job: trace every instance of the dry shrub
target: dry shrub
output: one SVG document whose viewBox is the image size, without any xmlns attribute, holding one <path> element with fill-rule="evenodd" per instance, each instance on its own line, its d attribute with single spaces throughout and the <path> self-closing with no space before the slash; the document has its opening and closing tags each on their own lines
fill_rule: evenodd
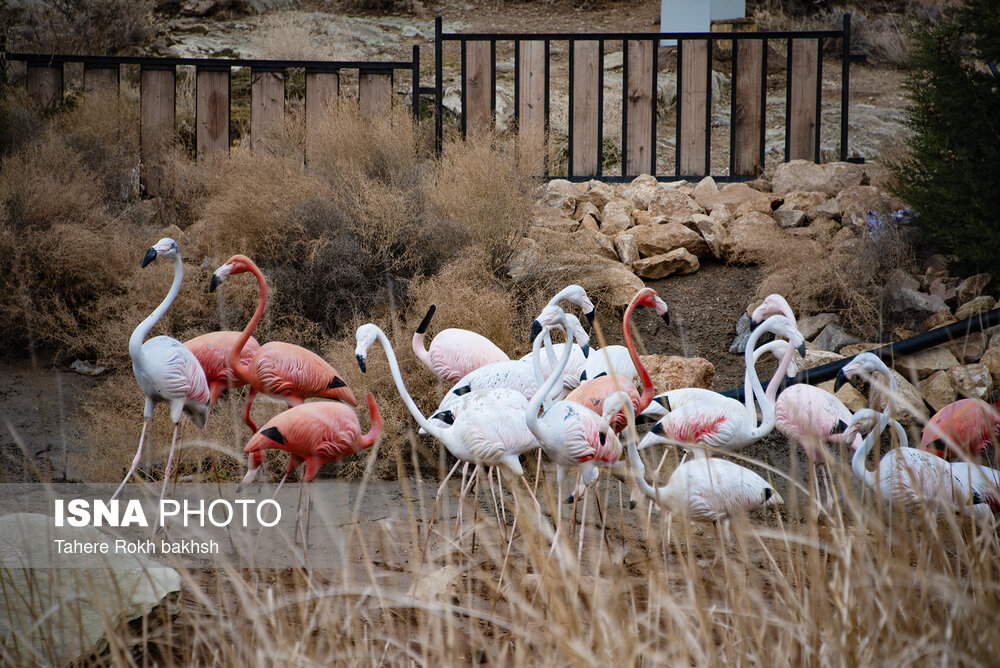
<svg viewBox="0 0 1000 668">
<path fill-rule="evenodd" d="M 6 48 L 13 52 L 58 53 L 100 55 L 134 54 L 136 48 L 150 37 L 154 0 L 48 0 L 44 2 L 6 3 L 0 6 L 0 24 L 7 39 Z"/>
<path fill-rule="evenodd" d="M 260 58 L 280 60 L 315 60 L 332 59 L 330 53 L 323 49 L 314 36 L 313 29 L 315 22 L 315 16 L 302 12 L 282 12 L 263 16 L 259 27 L 255 34 Z"/>
</svg>

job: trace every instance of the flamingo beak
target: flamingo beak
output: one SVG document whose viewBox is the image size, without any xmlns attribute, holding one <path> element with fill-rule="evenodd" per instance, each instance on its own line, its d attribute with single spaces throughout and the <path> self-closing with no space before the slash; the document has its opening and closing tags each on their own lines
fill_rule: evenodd
<svg viewBox="0 0 1000 668">
<path fill-rule="evenodd" d="M 661 318 L 666 325 L 670 325 L 670 321 L 669 312 L 664 312 L 661 316 Z"/>
<path fill-rule="evenodd" d="M 214 292 L 217 287 L 222 282 L 216 274 L 213 274 L 210 282 L 209 291 L 210 293 Z"/>
<path fill-rule="evenodd" d="M 842 368 L 837 374 L 834 386 L 834 392 L 836 393 L 844 384 L 849 382 L 849 379 Z"/>
<path fill-rule="evenodd" d="M 804 358 L 806 357 L 806 346 L 804 340 L 797 348 L 798 351 L 800 355 Z"/>
<path fill-rule="evenodd" d="M 591 310 L 584 314 L 588 322 L 588 325 L 592 327 L 593 325 L 596 313 L 595 309 L 591 308 Z"/>
<path fill-rule="evenodd" d="M 141 268 L 145 267 L 152 262 L 158 257 L 158 253 L 155 247 L 150 247 L 147 251 L 142 260 L 141 264 Z"/>
<path fill-rule="evenodd" d="M 589 357 L 590 348 L 589 343 L 584 343 L 581 347 L 583 354 L 585 358 Z"/>
<path fill-rule="evenodd" d="M 356 359 L 360 368 L 363 373 L 366 373 L 366 355 L 359 353 L 356 355 Z"/>
<path fill-rule="evenodd" d="M 542 325 L 537 319 L 533 321 L 530 332 L 529 343 L 533 343 L 542 330 Z"/>
</svg>

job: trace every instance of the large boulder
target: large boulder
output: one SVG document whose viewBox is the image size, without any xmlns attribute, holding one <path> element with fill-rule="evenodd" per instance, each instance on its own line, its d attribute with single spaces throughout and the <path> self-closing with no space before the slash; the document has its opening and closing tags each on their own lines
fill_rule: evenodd
<svg viewBox="0 0 1000 668">
<path fill-rule="evenodd" d="M 700 267 L 698 258 L 681 246 L 669 252 L 640 259 L 633 263 L 633 269 L 636 274 L 644 278 L 654 280 L 677 274 L 688 274 L 696 272 Z"/>
<path fill-rule="evenodd" d="M 840 320 L 838 315 L 833 313 L 822 313 L 803 317 L 797 320 L 797 328 L 807 342 L 811 340 L 827 326 L 833 324 L 840 325 Z"/>
<path fill-rule="evenodd" d="M 668 188 L 660 186 L 651 200 L 647 208 L 654 217 L 659 217 L 668 221 L 682 223 L 690 221 L 693 214 L 704 214 L 705 210 L 692 198 L 675 188 Z"/>
<path fill-rule="evenodd" d="M 963 304 L 979 296 L 989 283 L 992 277 L 990 273 L 981 273 L 967 278 L 960 283 L 957 287 L 957 298 L 959 303 Z"/>
<path fill-rule="evenodd" d="M 963 320 L 984 313 L 993 309 L 997 301 L 992 296 L 984 295 L 975 298 L 962 304 L 955 312 L 955 316 L 956 320 Z"/>
<path fill-rule="evenodd" d="M 777 211 L 800 211 L 807 214 L 810 221 L 816 218 L 814 216 L 809 217 L 809 211 L 818 205 L 823 203 L 831 198 L 825 193 L 812 191 L 792 191 L 785 194 L 782 204 L 778 207 Z"/>
<path fill-rule="evenodd" d="M 618 199 L 608 202 L 603 209 L 601 217 L 601 232 L 613 238 L 619 233 L 628 229 L 634 225 L 631 213 L 634 207 L 630 201 Z"/>
<path fill-rule="evenodd" d="M 572 216 L 577 206 L 578 197 L 585 191 L 586 185 L 576 184 L 564 179 L 553 179 L 544 186 L 541 194 L 537 201 L 538 206 L 549 207 L 554 207 L 559 209 L 568 216 Z"/>
<path fill-rule="evenodd" d="M 903 202 L 897 198 L 874 186 L 857 185 L 844 189 L 836 196 L 841 212 L 841 222 L 845 225 L 853 225 L 859 227 L 865 227 L 869 210 L 879 214 L 887 214 L 904 208 Z"/>
<path fill-rule="evenodd" d="M 711 216 L 700 214 L 695 214 L 692 218 L 691 224 L 704 240 L 711 252 L 712 256 L 718 259 L 722 259 L 723 255 L 723 245 L 726 235 L 726 229 L 722 222 Z"/>
<path fill-rule="evenodd" d="M 947 307 L 946 303 L 940 297 L 924 293 L 908 288 L 901 288 L 891 292 L 890 309 L 895 313 L 906 313 L 914 315 L 919 320 L 923 320 L 942 309 Z"/>
<path fill-rule="evenodd" d="M 603 210 L 606 205 L 615 198 L 615 191 L 613 186 L 607 183 L 593 179 L 584 184 L 585 190 L 576 199 L 577 203 L 591 203 L 597 208 Z"/>
<path fill-rule="evenodd" d="M 684 248 L 693 255 L 703 257 L 710 254 L 709 246 L 699 234 L 681 223 L 671 222 L 631 228 L 630 232 L 635 238 L 640 254 L 645 257 L 667 253 L 678 248 Z"/>
<path fill-rule="evenodd" d="M 860 342 L 860 340 L 847 332 L 843 328 L 836 324 L 830 322 L 823 330 L 813 341 L 814 345 L 819 348 L 835 352 L 839 351 L 846 346 Z"/>
<path fill-rule="evenodd" d="M 861 185 L 867 182 L 867 177 L 861 166 L 850 163 L 839 162 L 820 165 L 806 160 L 793 160 L 786 163 L 779 164 L 772 179 L 772 191 L 780 194 L 797 191 L 823 192 L 832 197 L 849 186 Z"/>
<path fill-rule="evenodd" d="M 649 209 L 650 202 L 656 195 L 660 188 L 660 185 L 656 178 L 648 174 L 638 176 L 630 183 L 620 187 L 618 193 L 623 197 L 632 200 L 636 205 L 636 207 L 644 210 Z"/>
<path fill-rule="evenodd" d="M 896 366 L 905 370 L 919 379 L 923 379 L 938 371 L 945 371 L 960 364 L 949 349 L 943 346 L 937 346 L 932 348 L 926 349 L 896 360 Z"/>
<path fill-rule="evenodd" d="M 619 261 L 625 265 L 631 267 L 640 257 L 636 240 L 632 234 L 621 232 L 614 239 L 614 247 L 617 253 Z"/>
<path fill-rule="evenodd" d="M 952 368 L 947 371 L 948 376 L 959 394 L 965 397 L 971 397 L 985 400 L 989 398 L 993 385 L 991 373 L 985 364 L 971 364 Z"/>
<path fill-rule="evenodd" d="M 940 409 L 956 400 L 956 392 L 946 371 L 938 371 L 919 382 L 920 391 L 924 399 L 934 412 L 940 411 Z"/>
<path fill-rule="evenodd" d="M 642 356 L 640 358 L 650 375 L 657 392 L 663 392 L 687 387 L 710 388 L 714 374 L 714 365 L 706 359 L 698 357 L 692 358 L 655 354 Z"/>
<path fill-rule="evenodd" d="M 757 212 L 752 212 L 737 218 L 728 226 L 726 239 L 723 246 L 724 256 L 727 261 L 739 262 L 744 261 L 755 261 L 762 252 L 770 250 L 776 233 L 781 231 L 779 225 L 771 216 Z"/>
</svg>

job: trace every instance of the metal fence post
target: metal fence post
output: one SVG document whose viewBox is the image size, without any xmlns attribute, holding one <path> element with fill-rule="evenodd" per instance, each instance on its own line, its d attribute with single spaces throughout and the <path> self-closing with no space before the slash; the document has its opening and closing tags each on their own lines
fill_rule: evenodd
<svg viewBox="0 0 1000 668">
<path fill-rule="evenodd" d="M 848 11 L 843 16 L 842 59 L 841 131 L 840 146 L 840 160 L 845 162 L 848 158 L 848 135 L 849 113 L 849 90 L 851 54 L 850 50 L 851 28 L 851 15 Z"/>
<path fill-rule="evenodd" d="M 435 19 L 435 125 L 435 148 L 438 153 L 442 152 L 443 142 L 443 56 L 442 25 L 442 17 L 438 15 Z"/>
</svg>

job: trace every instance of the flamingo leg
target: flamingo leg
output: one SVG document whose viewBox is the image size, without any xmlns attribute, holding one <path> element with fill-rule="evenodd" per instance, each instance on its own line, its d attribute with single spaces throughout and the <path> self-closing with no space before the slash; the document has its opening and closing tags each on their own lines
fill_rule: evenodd
<svg viewBox="0 0 1000 668">
<path fill-rule="evenodd" d="M 461 535 L 462 513 L 465 498 L 472 486 L 479 476 L 481 469 L 480 465 L 476 464 L 473 468 L 470 478 L 467 484 L 460 492 L 458 500 L 458 512 L 457 533 L 459 548 L 461 545 Z"/>
<path fill-rule="evenodd" d="M 599 491 L 595 488 L 594 492 L 599 518 L 601 522 L 602 535 L 610 559 L 614 559 L 610 548 L 610 544 L 607 537 L 605 517 L 604 516 Z"/>
<path fill-rule="evenodd" d="M 177 423 L 174 430 L 170 449 L 162 483 L 160 497 L 159 496 L 158 508 L 162 506 L 173 465 L 179 426 Z M 158 527 L 157 531 L 163 527 L 162 523 L 162 514 L 158 520 Z"/>
<path fill-rule="evenodd" d="M 502 516 L 500 507 L 498 504 L 493 483 L 493 473 L 496 467 L 489 467 L 487 470 L 487 476 L 496 516 L 498 528 L 502 529 L 503 533 L 506 533 L 506 527 L 505 520 Z M 499 473 L 497 473 L 497 477 L 499 477 Z"/>
<path fill-rule="evenodd" d="M 582 550 L 586 524 L 586 516 L 588 499 L 590 495 L 585 491 L 583 495 L 583 503 L 582 503 L 580 528 L 577 557 L 578 562 L 580 562 L 582 558 Z"/>
<path fill-rule="evenodd" d="M 563 495 L 562 494 L 562 484 L 566 475 L 566 468 L 560 464 L 557 467 L 557 509 L 555 525 L 556 529 L 553 535 L 552 542 L 548 556 L 550 556 L 558 544 L 560 533 L 562 527 L 561 508 Z"/>
<path fill-rule="evenodd" d="M 531 487 L 523 476 L 520 478 L 529 494 L 534 504 L 536 512 L 541 521 L 541 512 L 540 505 Z M 518 502 L 515 496 L 515 504 Z M 512 495 L 514 495 L 513 487 L 512 489 Z M 517 512 L 517 508 L 515 508 L 515 512 Z"/>
<path fill-rule="evenodd" d="M 502 483 L 502 479 L 499 472 L 498 467 L 496 470 L 496 475 L 498 491 L 500 502 L 500 510 L 504 528 L 506 531 L 506 511 L 504 505 L 504 499 Z"/>
<path fill-rule="evenodd" d="M 515 513 L 511 528 L 510 535 L 506 549 L 496 590 L 500 591 L 500 587 L 504 576 L 509 557 L 519 515 L 519 502 L 517 493 L 513 486 L 511 488 L 513 499 L 515 506 Z M 525 486 L 530 493 L 531 489 L 526 480 L 522 476 Z"/>
<path fill-rule="evenodd" d="M 110 499 L 115 500 L 119 495 L 127 482 L 137 469 L 142 457 L 143 446 L 147 431 L 151 418 L 146 417 L 144 421 L 139 443 L 138 448 L 128 472 L 120 485 Z"/>
<path fill-rule="evenodd" d="M 532 491 L 532 497 L 536 499 L 536 506 L 537 504 L 537 490 L 541 473 L 542 455 L 541 447 L 538 450 L 537 458 L 536 473 L 534 487 Z"/>
<path fill-rule="evenodd" d="M 455 534 L 458 535 L 462 517 L 462 512 L 461 499 L 464 495 L 463 491 L 466 487 L 468 476 L 469 462 L 464 462 L 462 470 L 462 478 L 460 488 L 459 501 L 456 514 Z"/>
<path fill-rule="evenodd" d="M 421 558 L 420 567 L 421 569 L 426 557 L 426 555 L 429 544 L 432 528 L 436 514 L 436 510 L 442 494 L 448 481 L 452 476 L 462 462 L 457 460 L 455 464 L 440 485 L 436 494 L 435 502 L 432 508 L 432 512 L 428 524 L 427 534 Z"/>
</svg>

